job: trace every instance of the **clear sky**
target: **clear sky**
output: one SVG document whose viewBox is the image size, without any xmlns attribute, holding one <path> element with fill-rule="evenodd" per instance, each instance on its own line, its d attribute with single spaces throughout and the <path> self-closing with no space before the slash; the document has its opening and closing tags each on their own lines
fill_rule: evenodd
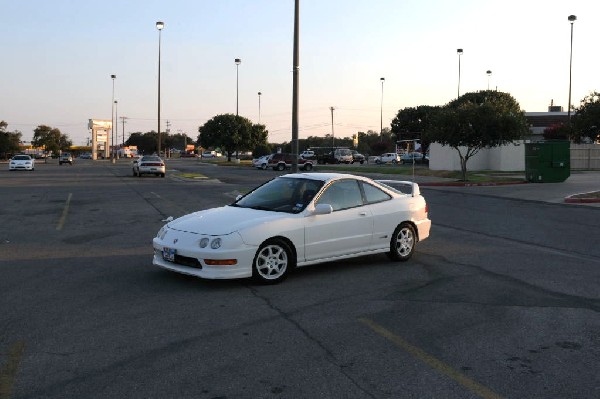
<svg viewBox="0 0 600 399">
<path fill-rule="evenodd" d="M 35 126 L 43 124 L 58 128 L 78 145 L 88 142 L 87 119 L 111 119 L 112 87 L 111 74 L 116 74 L 115 89 L 118 116 L 126 116 L 125 137 L 131 132 L 157 130 L 158 34 L 156 20 L 166 23 L 161 35 L 161 123 L 163 132 L 169 120 L 171 133 L 184 132 L 196 139 L 198 127 L 217 114 L 236 113 L 236 57 L 242 60 L 239 71 L 239 114 L 258 123 L 260 90 L 260 122 L 267 126 L 270 142 L 291 141 L 291 123 L 294 0 L 104 0 L 0 0 L 0 120 L 8 121 L 8 131 L 21 130 L 24 140 L 31 140 Z M 589 91 L 600 90 L 600 53 L 598 49 L 600 0 L 300 0 L 300 82 L 299 123 L 300 137 L 331 133 L 331 105 L 334 109 L 334 136 L 347 138 L 358 131 L 379 130 L 382 93 L 381 77 L 386 78 L 383 87 L 383 126 L 387 127 L 400 108 L 422 105 L 443 105 L 456 97 L 458 88 L 458 48 L 462 48 L 460 93 L 493 88 L 513 94 L 525 112 L 546 111 L 551 101 L 567 109 L 569 82 L 570 24 L 566 18 L 574 13 L 572 101 L 575 106 Z M 123 127 L 119 122 L 119 143 Z"/>
</svg>

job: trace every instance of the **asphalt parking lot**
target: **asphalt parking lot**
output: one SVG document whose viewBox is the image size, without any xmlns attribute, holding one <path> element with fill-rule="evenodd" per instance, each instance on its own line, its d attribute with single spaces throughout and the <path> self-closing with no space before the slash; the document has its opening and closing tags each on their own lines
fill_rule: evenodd
<svg viewBox="0 0 600 399">
<path fill-rule="evenodd" d="M 206 281 L 157 269 L 151 265 L 151 240 L 168 216 L 176 217 L 200 209 L 222 205 L 280 172 L 222 167 L 187 159 L 168 161 L 167 178 L 133 177 L 128 162 L 78 160 L 72 165 L 39 164 L 35 172 L 0 172 L 0 214 L 4 223 L 0 238 L 0 390 L 1 398 L 103 398 L 107 397 L 284 398 L 427 398 L 590 398 L 600 396 L 600 381 L 596 372 L 600 363 L 600 212 L 597 206 L 568 204 L 560 200 L 598 182 L 591 174 L 574 174 L 564 185 L 532 184 L 486 187 L 422 187 L 433 224 L 431 237 L 418 245 L 414 258 L 401 266 L 379 255 L 303 268 L 277 286 L 259 286 L 245 280 Z"/>
</svg>

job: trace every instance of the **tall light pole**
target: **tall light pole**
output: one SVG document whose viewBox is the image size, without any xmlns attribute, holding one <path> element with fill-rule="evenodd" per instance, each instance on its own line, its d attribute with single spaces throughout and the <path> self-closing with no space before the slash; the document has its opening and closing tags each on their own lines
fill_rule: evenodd
<svg viewBox="0 0 600 399">
<path fill-rule="evenodd" d="M 460 89 L 461 71 L 461 55 L 463 54 L 463 50 L 464 49 L 461 48 L 457 49 L 458 59 L 458 85 L 457 98 L 460 97 Z"/>
<path fill-rule="evenodd" d="M 258 95 L 258 121 L 260 125 L 261 119 L 261 96 L 262 94 L 259 90 Z"/>
<path fill-rule="evenodd" d="M 294 5 L 294 21 L 293 44 L 293 67 L 292 74 L 293 72 L 292 105 L 292 124 L 291 128 L 292 132 L 291 144 L 293 157 L 291 171 L 294 173 L 298 172 L 298 141 L 299 137 L 298 130 L 298 118 L 299 96 L 299 0 L 295 0 Z"/>
<path fill-rule="evenodd" d="M 118 101 L 116 100 L 114 100 L 115 114 L 115 124 L 116 132 L 114 135 L 114 136 L 116 140 L 114 141 L 118 142 Z M 117 156 L 117 152 L 115 150 L 114 143 L 113 145 L 113 154 L 114 152 L 113 161 L 115 160 Z"/>
<path fill-rule="evenodd" d="M 487 90 L 490 90 L 490 79 L 492 72 L 491 70 L 487 70 L 486 73 L 488 77 L 488 85 Z"/>
<path fill-rule="evenodd" d="M 111 161 L 114 162 L 113 154 L 114 142 L 114 125 L 115 127 L 114 118 L 114 105 L 115 101 L 114 99 L 115 83 L 116 75 L 112 73 L 111 77 L 112 81 L 112 91 L 111 112 L 111 149 L 110 153 Z M 105 152 L 106 154 L 106 149 Z"/>
<path fill-rule="evenodd" d="M 569 84 L 568 107 L 568 116 L 569 130 L 571 127 L 571 96 L 572 74 L 572 67 L 573 33 L 573 27 L 574 21 L 578 18 L 574 15 L 570 15 L 569 17 L 568 15 L 568 21 L 569 19 L 571 25 L 570 46 L 570 55 L 569 78 Z"/>
<path fill-rule="evenodd" d="M 241 59 L 237 58 L 234 61 L 236 65 L 236 117 L 239 113 L 239 66 L 241 63 Z"/>
<path fill-rule="evenodd" d="M 336 109 L 332 106 L 330 107 L 331 113 L 331 123 L 332 141 L 332 151 L 334 147 L 335 149 L 334 138 L 334 109 Z"/>
<path fill-rule="evenodd" d="M 381 99 L 380 118 L 380 136 L 381 138 L 383 128 L 382 125 L 382 118 L 383 100 L 383 94 L 384 84 L 385 78 L 383 77 L 380 78 L 381 84 Z"/>
<path fill-rule="evenodd" d="M 164 23 L 161 21 L 156 21 L 156 27 L 159 33 L 158 46 L 158 100 L 157 119 L 157 123 L 158 142 L 157 144 L 158 154 L 160 157 L 161 151 L 161 138 L 160 125 L 161 103 L 161 32 L 164 27 Z"/>
</svg>

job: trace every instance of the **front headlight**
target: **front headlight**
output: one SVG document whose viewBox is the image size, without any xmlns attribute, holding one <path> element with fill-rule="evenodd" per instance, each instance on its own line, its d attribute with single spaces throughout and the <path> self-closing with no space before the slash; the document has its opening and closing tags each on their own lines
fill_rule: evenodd
<svg viewBox="0 0 600 399">
<path fill-rule="evenodd" d="M 217 249 L 221 247 L 222 240 L 220 239 L 222 238 L 216 238 L 212 240 L 211 244 L 211 248 L 213 249 Z"/>
</svg>

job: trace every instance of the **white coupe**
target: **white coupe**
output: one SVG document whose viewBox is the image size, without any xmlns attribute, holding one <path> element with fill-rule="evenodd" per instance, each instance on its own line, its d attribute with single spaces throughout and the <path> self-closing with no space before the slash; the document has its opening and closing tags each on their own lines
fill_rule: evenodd
<svg viewBox="0 0 600 399">
<path fill-rule="evenodd" d="M 12 157 L 9 162 L 9 171 L 18 170 L 26 170 L 35 171 L 35 160 L 29 155 L 19 154 Z"/>
<path fill-rule="evenodd" d="M 275 283 L 282 280 L 296 267 L 378 253 L 387 253 L 392 260 L 407 261 L 413 253 L 417 242 L 429 236 L 431 222 L 428 216 L 428 207 L 416 183 L 393 181 L 375 181 L 368 178 L 346 174 L 330 173 L 299 173 L 284 175 L 269 181 L 243 196 L 239 196 L 231 205 L 195 212 L 173 220 L 164 225 L 153 240 L 154 255 L 152 264 L 166 269 L 207 279 L 252 278 L 263 283 Z M 393 185 L 401 185 L 405 192 Z"/>
</svg>

